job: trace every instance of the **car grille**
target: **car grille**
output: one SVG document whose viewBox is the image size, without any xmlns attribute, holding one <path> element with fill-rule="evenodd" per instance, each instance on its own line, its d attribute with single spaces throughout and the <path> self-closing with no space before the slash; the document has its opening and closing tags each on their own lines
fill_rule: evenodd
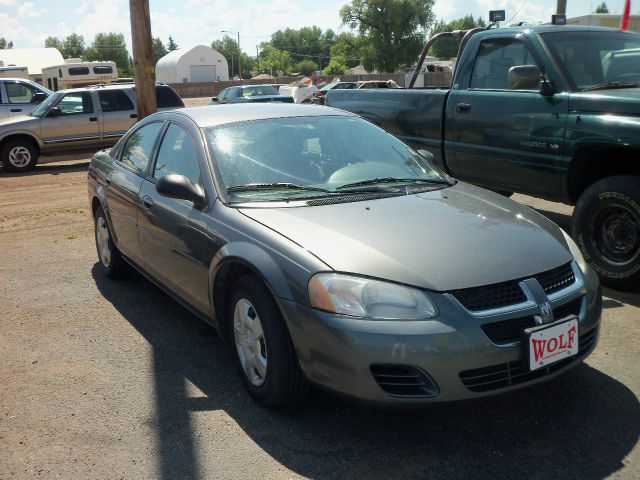
<svg viewBox="0 0 640 480">
<path fill-rule="evenodd" d="M 514 343 L 520 341 L 523 330 L 535 326 L 535 321 L 533 316 L 527 316 L 483 324 L 481 328 L 485 334 L 494 344 L 501 345 Z M 557 320 L 573 315 L 578 316 L 580 311 L 582 297 L 581 297 L 554 308 L 554 318 Z"/>
<path fill-rule="evenodd" d="M 472 288 L 457 290 L 450 292 L 466 309 L 473 312 L 494 309 L 525 302 L 526 297 L 519 284 L 522 279 L 516 280 Z M 551 294 L 569 286 L 575 282 L 575 276 L 571 267 L 571 262 L 559 267 L 533 276 L 539 283 L 547 294 Z"/>
<path fill-rule="evenodd" d="M 392 396 L 399 397 L 432 397 L 437 395 L 438 391 L 433 381 L 422 371 L 412 366 L 400 365 L 371 365 L 370 369 L 374 378 L 383 391 Z"/>
<path fill-rule="evenodd" d="M 579 342 L 579 351 L 577 355 L 567 358 L 535 371 L 530 371 L 523 366 L 522 360 L 514 361 L 502 364 L 476 369 L 462 371 L 459 375 L 463 383 L 470 391 L 477 392 L 486 392 L 503 388 L 531 381 L 538 378 L 544 377 L 553 373 L 572 363 L 575 359 L 584 355 L 592 348 L 596 340 L 598 328 L 596 327 L 580 337 Z"/>
</svg>

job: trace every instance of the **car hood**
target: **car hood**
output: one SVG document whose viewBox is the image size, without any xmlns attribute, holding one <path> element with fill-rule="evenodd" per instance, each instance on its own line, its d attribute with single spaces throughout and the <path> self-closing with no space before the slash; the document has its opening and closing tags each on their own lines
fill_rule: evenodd
<svg viewBox="0 0 640 480">
<path fill-rule="evenodd" d="M 569 111 L 586 112 L 613 113 L 632 115 L 640 115 L 640 88 L 629 88 L 625 89 L 618 89 L 604 90 L 571 94 L 569 102 Z"/>
<path fill-rule="evenodd" d="M 300 245 L 335 270 L 386 279 L 438 291 L 444 291 L 490 284 L 524 277 L 560 266 L 572 259 L 560 229 L 548 219 L 528 208 L 491 192 L 459 182 L 455 187 L 423 193 L 382 199 L 318 206 L 270 208 L 240 208 L 242 213 Z"/>
<path fill-rule="evenodd" d="M 34 117 L 26 115 L 19 115 L 15 116 L 0 119 L 0 129 L 13 128 L 18 128 L 27 127 L 36 123 L 40 120 L 38 117 Z"/>
</svg>

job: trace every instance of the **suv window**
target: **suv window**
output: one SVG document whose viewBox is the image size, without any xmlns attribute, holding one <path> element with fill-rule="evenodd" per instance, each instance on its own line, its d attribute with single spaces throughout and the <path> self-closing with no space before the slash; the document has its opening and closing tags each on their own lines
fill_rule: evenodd
<svg viewBox="0 0 640 480">
<path fill-rule="evenodd" d="M 184 107 L 183 101 L 173 89 L 167 86 L 157 85 L 156 88 L 156 99 L 158 108 L 177 107 Z"/>
<path fill-rule="evenodd" d="M 17 82 L 5 82 L 5 86 L 8 98 L 8 102 L 12 104 L 32 103 L 32 99 L 34 95 L 38 90 L 32 86 Z"/>
<path fill-rule="evenodd" d="M 121 90 L 106 90 L 98 92 L 99 99 L 101 108 L 103 112 L 110 112 L 130 110 L 134 110 L 134 105 L 126 94 Z"/>
<path fill-rule="evenodd" d="M 499 39 L 491 39 L 483 41 L 480 46 L 474 65 L 470 84 L 470 88 L 492 89 L 509 89 L 508 74 L 509 69 L 514 66 L 531 65 L 536 65 L 536 62 L 526 45 L 521 41 L 510 38 L 503 38 Z"/>
<path fill-rule="evenodd" d="M 189 133 L 183 128 L 175 124 L 170 124 L 163 138 L 162 143 L 159 149 L 154 170 L 153 177 L 157 179 L 169 174 L 176 174 L 183 175 L 196 185 L 201 185 L 201 174 L 196 153 L 195 145 Z"/>
<path fill-rule="evenodd" d="M 144 175 L 146 172 L 155 142 L 163 124 L 162 122 L 155 122 L 141 127 L 128 137 L 122 151 L 120 162 L 124 165 Z"/>
<path fill-rule="evenodd" d="M 65 115 L 84 114 L 89 114 L 94 112 L 93 104 L 90 92 L 75 92 L 64 95 L 57 105 L 61 114 Z"/>
</svg>

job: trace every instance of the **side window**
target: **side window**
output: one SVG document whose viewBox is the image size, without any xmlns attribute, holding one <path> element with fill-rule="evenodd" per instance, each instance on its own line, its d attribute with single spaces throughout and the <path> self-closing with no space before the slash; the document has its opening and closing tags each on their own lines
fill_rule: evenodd
<svg viewBox="0 0 640 480">
<path fill-rule="evenodd" d="M 90 114 L 94 112 L 93 104 L 90 92 L 75 92 L 64 95 L 57 105 L 62 115 L 86 114 Z"/>
<path fill-rule="evenodd" d="M 133 110 L 134 106 L 126 94 L 120 90 L 104 90 L 98 92 L 99 99 L 102 111 L 105 112 L 113 112 L 118 111 Z"/>
<path fill-rule="evenodd" d="M 31 86 L 26 84 L 15 82 L 5 82 L 5 85 L 8 98 L 8 102 L 12 104 L 19 104 L 32 103 L 32 99 L 34 95 L 38 90 Z"/>
<path fill-rule="evenodd" d="M 154 145 L 157 137 L 163 125 L 163 122 L 156 122 L 146 125 L 140 128 L 128 137 L 122 151 L 120 162 L 124 165 L 136 171 L 141 174 L 145 174 L 147 169 Z"/>
<path fill-rule="evenodd" d="M 183 101 L 173 89 L 167 86 L 156 86 L 156 99 L 158 108 L 163 108 L 184 107 Z"/>
<path fill-rule="evenodd" d="M 218 102 L 224 101 L 228 93 L 228 89 L 223 89 L 218 95 Z"/>
<path fill-rule="evenodd" d="M 183 175 L 196 185 L 202 185 L 201 174 L 195 146 L 191 137 L 185 129 L 175 124 L 170 124 L 163 138 L 157 157 L 153 177 L 157 179 L 169 174 L 178 174 Z"/>
<path fill-rule="evenodd" d="M 536 65 L 536 62 L 526 45 L 521 41 L 514 39 L 504 39 L 496 39 L 486 40 L 481 43 L 474 65 L 470 84 L 470 88 L 490 89 L 509 89 L 508 73 L 510 68 L 514 66 L 531 65 Z"/>
</svg>

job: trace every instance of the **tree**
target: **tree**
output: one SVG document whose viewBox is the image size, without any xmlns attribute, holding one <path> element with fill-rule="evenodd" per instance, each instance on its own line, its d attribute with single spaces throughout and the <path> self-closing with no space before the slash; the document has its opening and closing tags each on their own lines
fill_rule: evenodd
<svg viewBox="0 0 640 480">
<path fill-rule="evenodd" d="M 344 59 L 340 57 L 332 56 L 332 57 L 327 67 L 325 68 L 324 73 L 326 75 L 344 75 L 348 68 Z"/>
<path fill-rule="evenodd" d="M 164 56 L 169 52 L 159 37 L 152 37 L 152 49 L 153 59 L 154 65 L 157 64 L 158 60 Z"/>
<path fill-rule="evenodd" d="M 433 21 L 432 8 L 435 0 L 352 0 L 351 4 L 345 5 L 340 9 L 340 14 L 343 25 L 347 25 L 353 30 L 357 30 L 360 36 L 366 41 L 361 44 L 359 51 L 363 66 L 369 71 L 376 69 L 386 72 L 394 72 L 399 66 L 411 64 L 416 60 L 422 48 L 424 40 L 424 33 Z"/>
<path fill-rule="evenodd" d="M 66 38 L 63 42 L 63 51 L 62 53 L 64 58 L 80 58 L 83 56 L 85 49 L 84 40 L 83 36 L 74 33 L 66 37 Z"/>
<path fill-rule="evenodd" d="M 211 48 L 222 54 L 227 60 L 229 71 L 229 78 L 233 78 L 238 70 L 238 56 L 239 48 L 236 40 L 227 35 L 225 35 L 222 39 L 214 40 L 211 45 Z M 243 62 L 245 60 L 243 55 Z M 244 65 L 243 66 L 243 70 L 245 70 Z M 234 71 L 231 70 L 233 66 Z"/>
<path fill-rule="evenodd" d="M 174 40 L 171 35 L 169 35 L 167 47 L 168 50 L 171 51 L 177 50 L 179 47 L 178 45 Z"/>
<path fill-rule="evenodd" d="M 601 4 L 596 7 L 595 13 L 598 14 L 608 14 L 609 12 L 609 10 L 605 2 L 602 2 Z"/>
<path fill-rule="evenodd" d="M 97 33 L 91 47 L 85 50 L 85 59 L 89 61 L 114 61 L 118 68 L 118 72 L 119 76 L 132 76 L 133 74 L 129 54 L 127 50 L 123 34 L 109 33 Z"/>
<path fill-rule="evenodd" d="M 303 60 L 293 66 L 293 70 L 302 74 L 306 76 L 310 75 L 318 70 L 318 65 L 314 62 L 310 60 Z"/>
<path fill-rule="evenodd" d="M 257 67 L 256 60 L 244 52 L 242 54 L 242 78 L 252 78 L 253 74 Z"/>
<path fill-rule="evenodd" d="M 486 26 L 485 21 L 480 17 L 474 19 L 472 15 L 467 15 L 464 17 L 445 24 L 442 20 L 436 23 L 430 33 L 431 36 L 441 32 L 448 32 L 456 30 L 462 30 Z M 440 39 L 432 46 L 429 53 L 435 57 L 448 59 L 457 57 L 460 41 L 459 39 Z"/>
<path fill-rule="evenodd" d="M 0 49 L 5 49 L 7 45 L 7 41 L 4 37 L 0 37 Z"/>
<path fill-rule="evenodd" d="M 342 63 L 349 68 L 357 67 L 360 63 L 360 48 L 363 42 L 361 38 L 357 37 L 353 34 L 348 32 L 343 32 L 337 37 L 336 42 L 330 49 L 331 62 L 335 58 L 337 58 L 338 64 Z"/>
<path fill-rule="evenodd" d="M 292 60 L 291 56 L 288 52 L 279 50 L 274 48 L 267 42 L 263 42 L 261 45 L 260 54 L 260 71 L 271 74 L 276 76 L 281 75 L 287 75 L 291 72 Z"/>
<path fill-rule="evenodd" d="M 58 38 L 53 36 L 50 36 L 45 39 L 45 47 L 48 48 L 56 48 L 60 53 L 64 55 L 63 53 L 64 49 L 63 41 Z"/>
</svg>

